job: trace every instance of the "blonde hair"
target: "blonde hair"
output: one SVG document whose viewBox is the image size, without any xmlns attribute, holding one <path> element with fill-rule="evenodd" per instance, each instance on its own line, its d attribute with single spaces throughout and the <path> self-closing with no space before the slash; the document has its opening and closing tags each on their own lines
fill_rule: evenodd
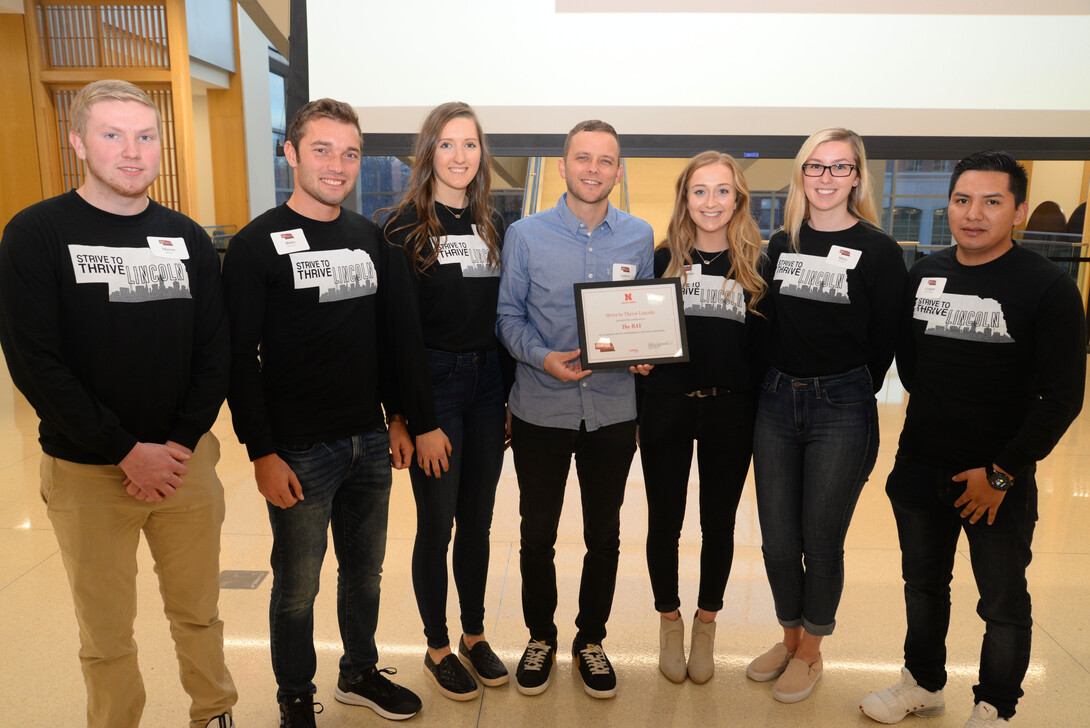
<svg viewBox="0 0 1090 728">
<path fill-rule="evenodd" d="M 101 101 L 113 101 L 136 102 L 155 110 L 156 126 L 161 126 L 161 116 L 158 108 L 146 92 L 130 82 L 114 79 L 93 82 L 83 87 L 72 100 L 69 109 L 69 117 L 71 121 L 71 130 L 81 138 L 84 136 L 92 105 Z"/>
<path fill-rule="evenodd" d="M 758 265 L 761 255 L 761 237 L 759 228 L 750 211 L 750 197 L 747 183 L 739 164 L 731 155 L 714 151 L 705 151 L 692 158 L 677 179 L 675 202 L 666 239 L 659 245 L 670 250 L 671 258 L 664 277 L 679 277 L 686 280 L 685 267 L 691 264 L 696 242 L 696 227 L 688 211 L 688 185 L 695 171 L 708 165 L 723 164 L 733 173 L 736 204 L 725 230 L 730 267 L 727 279 L 733 278 L 749 296 L 747 309 L 756 313 L 756 306 L 767 290 L 767 284 L 759 272 Z"/>
<path fill-rule="evenodd" d="M 852 189 L 847 202 L 847 211 L 856 219 L 878 224 L 877 212 L 873 199 L 863 140 L 856 132 L 843 128 L 828 128 L 815 133 L 806 140 L 796 156 L 784 213 L 784 230 L 788 235 L 792 249 L 798 252 L 800 231 L 803 223 L 809 216 L 809 205 L 803 186 L 802 165 L 809 159 L 820 144 L 831 141 L 845 141 L 851 146 L 854 157 L 855 172 L 858 176 L 858 184 Z"/>
</svg>

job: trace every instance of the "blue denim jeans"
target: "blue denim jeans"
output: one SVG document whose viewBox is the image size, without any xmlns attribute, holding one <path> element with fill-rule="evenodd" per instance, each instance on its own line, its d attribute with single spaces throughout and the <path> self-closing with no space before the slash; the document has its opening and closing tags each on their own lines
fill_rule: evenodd
<svg viewBox="0 0 1090 728">
<path fill-rule="evenodd" d="M 389 438 L 384 427 L 343 440 L 312 444 L 279 444 L 277 454 L 293 469 L 302 486 L 304 499 L 284 510 L 268 503 L 273 539 L 271 559 L 273 581 L 270 605 L 270 638 L 273 669 L 278 685 L 278 699 L 315 692 L 316 657 L 313 642 L 313 607 L 327 545 L 327 531 L 331 526 L 338 565 L 337 601 L 338 619 L 344 652 L 340 660 L 340 672 L 349 682 L 357 679 L 378 662 L 374 637 L 378 618 L 381 571 L 385 553 L 389 500 L 392 481 L 389 460 Z"/>
<path fill-rule="evenodd" d="M 456 354 L 427 349 L 426 354 L 435 402 L 437 423 L 451 442 L 450 469 L 438 477 L 428 477 L 413 459 L 410 472 L 417 513 L 417 528 L 412 561 L 413 584 L 428 646 L 438 649 L 449 645 L 446 618 L 447 594 L 447 552 L 451 539 L 452 525 L 457 522 L 452 559 L 455 584 L 459 595 L 462 633 L 476 635 L 484 633 L 484 603 L 490 548 L 490 532 L 496 488 L 503 465 L 505 420 L 504 391 L 497 350 Z"/>
<path fill-rule="evenodd" d="M 821 636 L 832 634 L 844 582 L 843 542 L 860 493 L 876 461 L 879 442 L 877 408 L 870 376 L 865 366 L 842 374 L 813 378 L 795 378 L 770 368 L 762 384 L 754 435 L 754 469 L 757 501 L 763 541 L 762 550 L 778 619 L 785 628 L 803 627 L 809 633 Z"/>
<path fill-rule="evenodd" d="M 950 617 L 950 586 L 957 542 L 963 528 L 968 540 L 971 563 L 979 594 L 977 612 L 986 625 L 980 659 L 978 683 L 973 689 L 977 700 L 994 704 L 1001 719 L 1011 717 L 1022 694 L 1021 684 L 1029 664 L 1032 628 L 1031 605 L 1025 573 L 1032 557 L 1031 544 L 1037 516 L 1037 490 L 1033 471 L 1019 476 L 1004 498 L 992 526 L 983 518 L 974 525 L 960 517 L 961 508 L 952 506 L 966 486 L 950 479 L 955 474 L 899 454 L 885 486 L 893 507 L 901 547 L 907 621 L 905 664 L 922 687 L 934 691 L 946 684 L 946 638 Z"/>
</svg>

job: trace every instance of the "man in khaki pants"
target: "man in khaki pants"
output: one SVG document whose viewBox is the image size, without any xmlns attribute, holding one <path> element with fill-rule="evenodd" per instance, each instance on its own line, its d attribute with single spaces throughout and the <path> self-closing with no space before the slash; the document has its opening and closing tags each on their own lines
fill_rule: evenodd
<svg viewBox="0 0 1090 728">
<path fill-rule="evenodd" d="M 124 81 L 99 81 L 84 87 L 71 103 L 69 142 L 84 165 L 85 177 L 79 188 L 26 208 L 5 227 L 0 245 L 0 339 L 13 381 L 40 416 L 41 491 L 58 540 L 72 590 L 81 639 L 80 657 L 88 695 L 88 727 L 136 728 L 146 701 L 133 636 L 136 601 L 137 548 L 142 530 L 150 548 L 179 660 L 182 685 L 191 697 L 190 728 L 230 728 L 237 694 L 223 657 L 223 628 L 217 610 L 220 530 L 224 514 L 223 490 L 214 470 L 220 445 L 210 431 L 226 393 L 229 367 L 228 333 L 220 285 L 218 257 L 208 237 L 195 222 L 148 199 L 147 190 L 160 172 L 160 114 L 146 93 Z"/>
</svg>

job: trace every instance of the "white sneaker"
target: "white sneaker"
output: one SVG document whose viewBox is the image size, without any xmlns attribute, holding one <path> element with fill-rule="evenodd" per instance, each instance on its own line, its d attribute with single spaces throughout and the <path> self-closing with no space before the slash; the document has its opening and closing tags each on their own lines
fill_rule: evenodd
<svg viewBox="0 0 1090 728">
<path fill-rule="evenodd" d="M 1006 726 L 1011 725 L 1007 719 L 999 718 L 996 708 L 987 702 L 982 701 L 977 703 L 968 721 L 965 725 L 965 728 L 992 728 L 996 726 Z"/>
<path fill-rule="evenodd" d="M 874 720 L 887 724 L 893 724 L 912 714 L 924 717 L 933 717 L 942 715 L 945 709 L 942 689 L 932 692 L 920 687 L 908 669 L 902 666 L 901 673 L 901 681 L 888 689 L 873 693 L 865 698 L 859 706 L 863 713 Z"/>
</svg>

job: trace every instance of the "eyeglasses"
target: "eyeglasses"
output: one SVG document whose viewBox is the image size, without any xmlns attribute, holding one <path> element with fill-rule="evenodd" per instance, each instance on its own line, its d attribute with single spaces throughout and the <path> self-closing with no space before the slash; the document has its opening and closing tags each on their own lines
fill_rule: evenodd
<svg viewBox="0 0 1090 728">
<path fill-rule="evenodd" d="M 838 163 L 830 165 L 825 165 L 814 163 L 804 163 L 802 166 L 803 175 L 810 177 L 819 177 L 823 175 L 825 170 L 829 170 L 832 177 L 849 177 L 857 165 L 852 164 Z"/>
</svg>

